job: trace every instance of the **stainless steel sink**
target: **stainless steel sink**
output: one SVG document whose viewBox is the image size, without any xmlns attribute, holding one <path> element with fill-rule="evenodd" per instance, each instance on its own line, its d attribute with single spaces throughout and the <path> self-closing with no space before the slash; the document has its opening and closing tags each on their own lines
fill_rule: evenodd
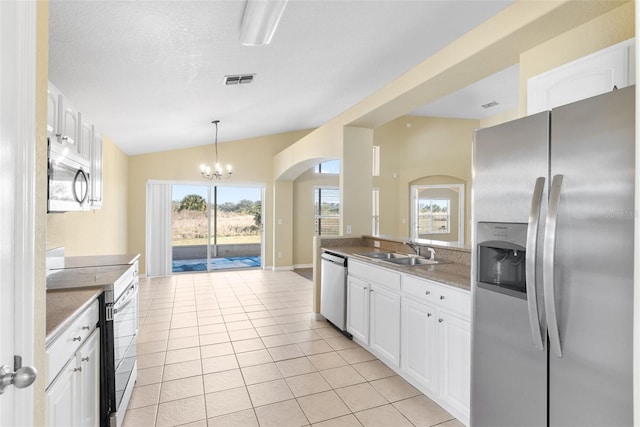
<svg viewBox="0 0 640 427">
<path fill-rule="evenodd" d="M 405 259 L 409 257 L 409 255 L 405 254 L 390 252 L 371 252 L 369 253 L 364 253 L 358 254 L 365 257 L 367 257 L 377 259 L 386 260 L 401 259 Z"/>
<path fill-rule="evenodd" d="M 358 255 L 387 262 L 398 265 L 414 266 L 425 265 L 434 265 L 448 263 L 448 261 L 436 261 L 412 255 L 393 252 L 370 252 L 368 253 L 360 253 Z"/>
<path fill-rule="evenodd" d="M 439 261 L 430 260 L 425 258 L 415 257 L 407 257 L 403 258 L 387 259 L 388 262 L 400 265 L 406 265 L 410 266 L 419 265 L 432 265 L 439 264 Z"/>
</svg>

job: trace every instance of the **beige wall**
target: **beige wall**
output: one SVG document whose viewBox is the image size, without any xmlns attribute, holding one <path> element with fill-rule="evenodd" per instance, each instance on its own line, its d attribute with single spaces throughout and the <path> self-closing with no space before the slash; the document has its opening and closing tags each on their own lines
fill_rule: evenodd
<svg viewBox="0 0 640 427">
<path fill-rule="evenodd" d="M 103 163 L 104 167 L 103 178 L 104 183 L 102 208 L 86 212 L 72 212 L 47 214 L 47 249 L 59 246 L 64 246 L 66 256 L 91 255 L 102 255 L 128 253 L 127 242 L 128 221 L 127 216 L 128 158 L 108 137 L 103 137 Z"/>
<path fill-rule="evenodd" d="M 294 214 L 293 219 L 293 266 L 311 266 L 313 257 L 314 218 L 314 188 L 320 186 L 335 187 L 339 187 L 339 175 L 316 174 L 312 168 L 298 177 L 293 183 L 293 210 Z"/>
<path fill-rule="evenodd" d="M 349 126 L 345 126 L 344 130 L 343 149 L 340 178 L 341 198 L 341 214 L 342 218 L 341 225 L 342 235 L 362 235 L 371 233 L 372 203 L 372 157 L 373 133 L 372 129 Z"/>
<path fill-rule="evenodd" d="M 128 251 L 141 254 L 140 266 L 141 272 L 145 272 L 145 226 L 146 184 L 148 180 L 162 180 L 178 182 L 202 183 L 203 179 L 199 171 L 200 164 L 215 160 L 213 144 L 204 146 L 133 156 L 129 157 L 128 182 Z M 309 131 L 298 131 L 219 144 L 218 151 L 219 158 L 223 164 L 231 163 L 234 167 L 234 175 L 226 183 L 230 185 L 241 185 L 266 187 L 263 210 L 263 222 L 265 226 L 265 255 L 264 264 L 270 267 L 273 263 L 273 218 L 272 211 L 274 189 L 272 172 L 274 155 L 305 135 Z"/>
<path fill-rule="evenodd" d="M 45 385 L 45 346 L 46 324 L 46 270 L 45 262 L 47 215 L 47 132 L 46 128 L 47 116 L 48 55 L 48 28 L 49 8 L 48 2 L 38 1 L 37 6 L 36 65 L 36 185 L 35 193 L 36 197 L 35 205 L 34 282 L 34 364 L 40 375 L 39 379 L 33 384 L 34 402 L 34 426 L 41 426 L 45 424 L 46 414 Z"/>
<path fill-rule="evenodd" d="M 444 183 L 440 181 L 425 181 L 420 179 L 431 176 L 448 176 L 457 178 L 454 183 L 465 183 L 465 204 L 466 216 L 465 231 L 467 244 L 469 239 L 471 163 L 471 143 L 473 130 L 479 127 L 479 120 L 450 119 L 410 116 L 406 116 L 395 120 L 374 130 L 374 145 L 381 146 L 381 174 L 373 180 L 374 187 L 380 188 L 380 233 L 400 237 L 410 237 L 410 186 L 412 182 Z"/>
</svg>

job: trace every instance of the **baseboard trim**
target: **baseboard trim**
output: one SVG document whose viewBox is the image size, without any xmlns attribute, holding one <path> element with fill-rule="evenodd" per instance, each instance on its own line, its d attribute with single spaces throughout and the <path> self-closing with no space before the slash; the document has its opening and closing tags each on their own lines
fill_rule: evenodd
<svg viewBox="0 0 640 427">
<path fill-rule="evenodd" d="M 294 264 L 293 268 L 296 269 L 313 268 L 313 264 Z"/>
</svg>

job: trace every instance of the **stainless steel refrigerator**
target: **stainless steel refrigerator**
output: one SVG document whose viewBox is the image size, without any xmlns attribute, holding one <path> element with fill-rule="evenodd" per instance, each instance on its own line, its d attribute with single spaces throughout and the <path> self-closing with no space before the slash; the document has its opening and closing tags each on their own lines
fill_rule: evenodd
<svg viewBox="0 0 640 427">
<path fill-rule="evenodd" d="M 476 131 L 473 146 L 472 354 L 471 409 L 470 419 L 472 427 L 496 426 L 633 426 L 632 371 L 633 271 L 634 263 L 635 87 L 628 87 L 493 127 Z"/>
</svg>

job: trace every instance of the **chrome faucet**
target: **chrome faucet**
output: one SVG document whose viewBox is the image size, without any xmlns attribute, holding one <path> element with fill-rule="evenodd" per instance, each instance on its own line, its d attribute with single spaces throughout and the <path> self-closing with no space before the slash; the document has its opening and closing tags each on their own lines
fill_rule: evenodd
<svg viewBox="0 0 640 427">
<path fill-rule="evenodd" d="M 420 256 L 420 246 L 417 244 L 410 241 L 405 241 L 404 244 L 405 244 L 412 248 L 416 255 L 419 256 Z"/>
</svg>

